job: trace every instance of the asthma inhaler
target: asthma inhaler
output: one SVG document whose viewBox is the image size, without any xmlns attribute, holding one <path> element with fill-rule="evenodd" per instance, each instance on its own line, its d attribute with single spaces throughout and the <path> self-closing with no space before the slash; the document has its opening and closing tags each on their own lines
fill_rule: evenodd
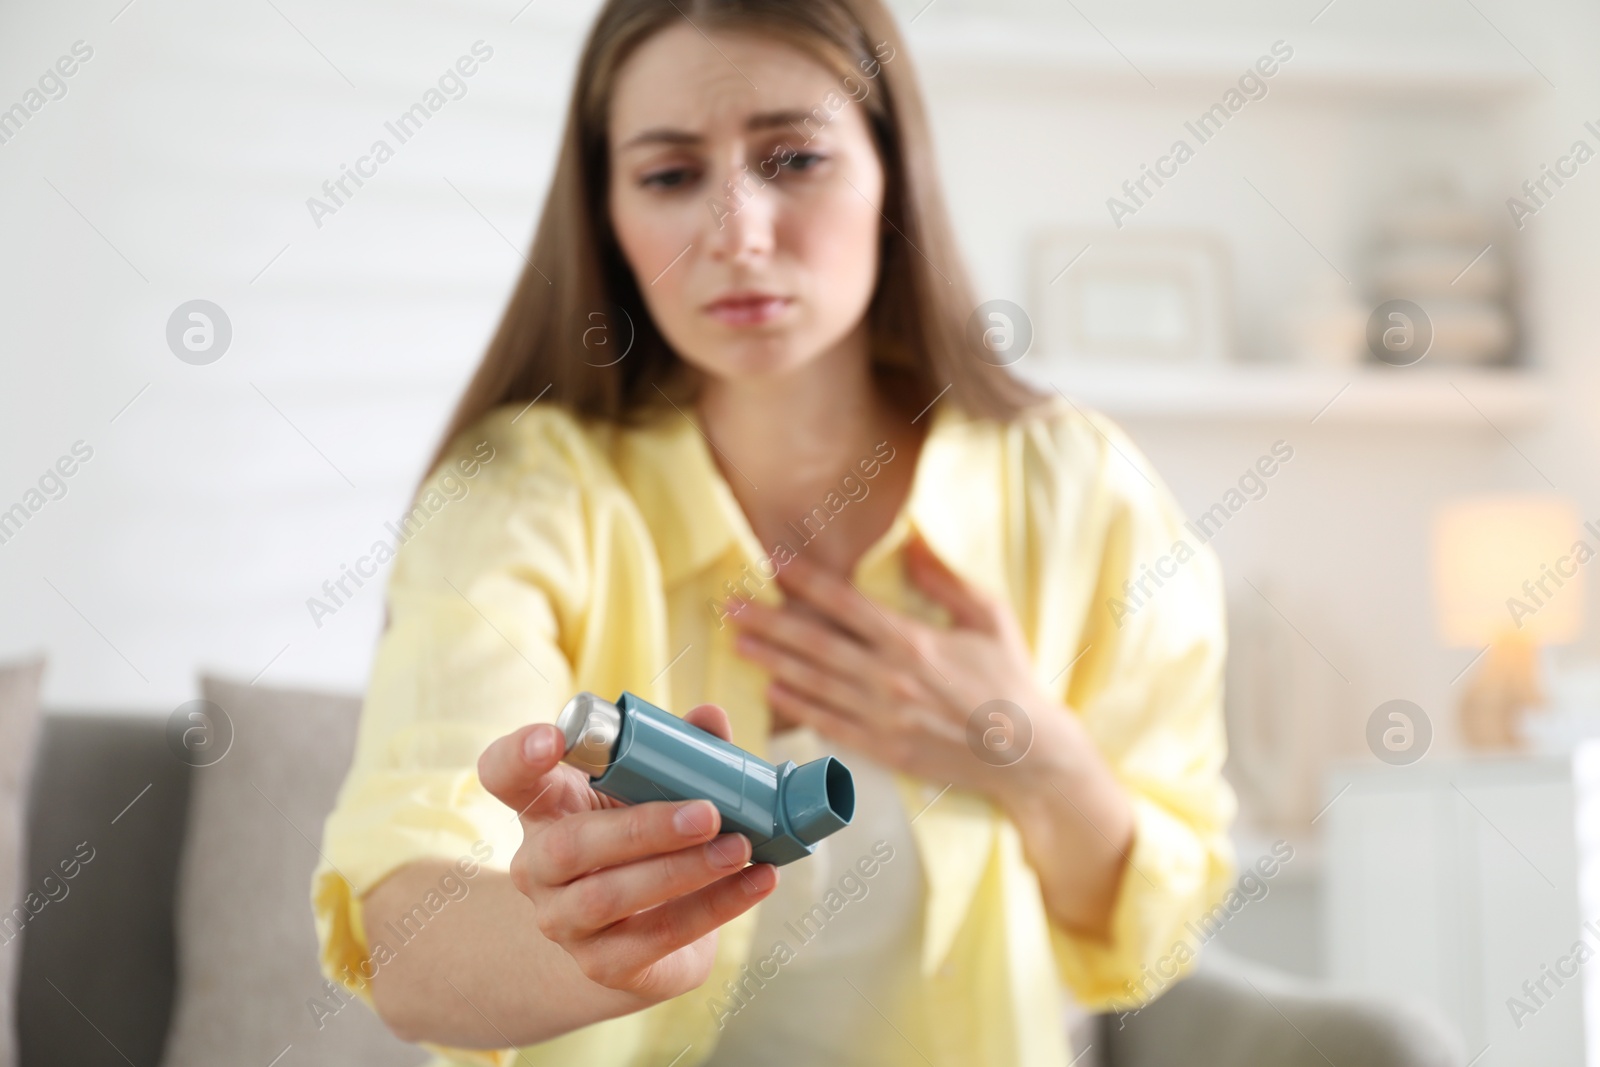
<svg viewBox="0 0 1600 1067">
<path fill-rule="evenodd" d="M 555 723 L 566 739 L 563 761 L 584 771 L 596 791 L 630 804 L 654 801 L 708 799 L 721 811 L 722 831 L 742 833 L 752 841 L 752 863 L 786 864 L 812 853 L 817 842 L 850 823 L 855 801 L 853 778 L 846 765 L 830 755 L 798 767 L 790 760 L 777 767 L 625 691 L 615 704 L 585 691 L 569 700 Z"/>
</svg>

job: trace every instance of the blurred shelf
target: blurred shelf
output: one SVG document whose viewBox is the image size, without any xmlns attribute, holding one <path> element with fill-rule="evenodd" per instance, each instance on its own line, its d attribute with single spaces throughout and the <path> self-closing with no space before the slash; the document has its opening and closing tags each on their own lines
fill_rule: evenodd
<svg viewBox="0 0 1600 1067">
<path fill-rule="evenodd" d="M 1281 92 L 1411 101 L 1474 103 L 1516 96 L 1544 86 L 1543 75 L 1517 57 L 1461 42 L 1377 42 L 1325 34 L 1298 37 L 1262 30 L 1257 48 L 1243 49 L 1239 32 L 1212 38 L 1112 32 L 1115 47 L 1087 26 L 1041 25 L 994 17 L 964 17 L 913 27 L 908 36 L 914 59 L 935 82 L 948 82 L 966 92 L 985 89 L 1009 93 L 1018 82 L 1070 91 L 1120 90 L 1130 85 L 1162 91 L 1201 90 L 1218 96 L 1278 40 L 1287 40 L 1294 54 L 1267 83 L 1270 95 Z"/>
<path fill-rule="evenodd" d="M 1240 364 L 1214 367 L 1097 366 L 1033 356 L 1017 367 L 1022 376 L 1045 385 L 1054 385 L 1074 401 L 1117 418 L 1159 417 L 1206 420 L 1315 421 L 1319 425 L 1454 426 L 1504 431 L 1538 425 L 1550 410 L 1550 389 L 1543 378 L 1525 370 L 1434 366 L 1323 368 Z"/>
</svg>

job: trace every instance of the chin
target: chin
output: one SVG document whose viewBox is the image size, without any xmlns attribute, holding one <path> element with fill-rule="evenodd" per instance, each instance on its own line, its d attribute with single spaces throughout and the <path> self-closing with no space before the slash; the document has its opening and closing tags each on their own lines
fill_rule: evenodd
<svg viewBox="0 0 1600 1067">
<path fill-rule="evenodd" d="M 808 347 L 797 345 L 791 336 L 775 335 L 766 337 L 754 337 L 706 345 L 689 361 L 709 375 L 724 379 L 752 379 L 780 377 L 804 366 L 816 357 L 817 353 Z"/>
</svg>

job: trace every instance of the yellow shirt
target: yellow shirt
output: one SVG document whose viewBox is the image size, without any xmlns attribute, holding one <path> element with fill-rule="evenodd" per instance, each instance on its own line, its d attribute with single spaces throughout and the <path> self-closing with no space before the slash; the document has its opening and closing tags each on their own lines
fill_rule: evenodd
<svg viewBox="0 0 1600 1067">
<path fill-rule="evenodd" d="M 1036 676 L 1078 716 L 1133 799 L 1136 831 L 1107 943 L 1083 938 L 1050 923 L 1015 827 L 983 796 L 897 775 L 925 880 L 919 1027 L 905 1033 L 901 1063 L 987 1067 L 1063 1067 L 1070 1059 L 1061 1015 L 1063 989 L 1092 1010 L 1130 1005 L 1156 994 L 1189 968 L 1198 945 L 1188 926 L 1225 892 L 1234 870 L 1226 832 L 1236 805 L 1220 775 L 1225 745 L 1220 703 L 1225 634 L 1220 571 L 1144 458 L 1112 423 L 1056 401 L 1011 423 L 969 418 L 946 401 L 934 406 L 908 498 L 889 529 L 859 560 L 852 578 L 868 596 L 893 609 L 945 625 L 949 615 L 905 580 L 900 551 L 913 527 L 952 569 L 1009 601 L 1029 642 Z M 586 689 L 613 699 L 625 689 L 677 713 L 706 701 L 728 710 L 736 743 L 764 756 L 769 729 L 764 670 L 732 651 L 733 625 L 719 625 L 716 603 L 732 591 L 781 604 L 767 560 L 690 410 L 666 407 L 645 427 L 628 429 L 582 421 L 554 405 L 498 408 L 460 438 L 405 523 L 388 588 L 391 621 L 376 652 L 353 764 L 324 830 L 323 861 L 313 876 L 312 900 L 325 973 L 371 1003 L 365 976 L 385 961 L 361 924 L 359 897 L 399 866 L 426 857 L 506 868 L 522 839 L 518 821 L 477 782 L 476 758 L 492 740 L 533 720 L 551 721 L 571 694 Z M 717 1040 L 716 995 L 768 946 L 753 946 L 754 910 L 723 927 L 713 973 L 701 990 L 512 1054 L 435 1049 L 444 1063 L 688 1067 L 708 1058 Z M 870 462 L 914 462 L 884 447 L 797 525 L 793 549 L 873 488 Z M 429 894 L 428 909 L 452 906 L 453 895 Z"/>
</svg>

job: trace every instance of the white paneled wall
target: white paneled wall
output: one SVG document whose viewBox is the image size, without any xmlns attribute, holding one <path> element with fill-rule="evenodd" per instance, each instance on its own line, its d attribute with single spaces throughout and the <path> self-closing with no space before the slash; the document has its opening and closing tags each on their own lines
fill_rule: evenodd
<svg viewBox="0 0 1600 1067">
<path fill-rule="evenodd" d="M 376 538 L 401 507 L 500 311 L 531 233 L 589 5 L 538 3 L 521 12 L 503 5 L 266 2 L 237 5 L 142 0 L 120 12 L 118 3 L 12 12 L 0 39 L 8 93 L 80 38 L 94 49 L 62 100 L 50 103 L 0 152 L 6 336 L 0 410 L 0 497 L 8 506 L 76 439 L 95 449 L 63 498 L 48 505 L 0 550 L 0 655 L 48 650 L 50 704 L 165 710 L 191 695 L 197 668 L 359 688 L 383 610 L 378 582 L 318 629 L 304 602 Z M 163 336 L 173 308 L 196 297 L 220 304 L 234 327 L 231 348 L 214 364 L 193 367 L 174 358 Z M 492 54 L 405 144 L 386 128 L 477 43 Z M 382 137 L 396 152 L 335 214 L 314 220 L 305 202 Z"/>
</svg>

